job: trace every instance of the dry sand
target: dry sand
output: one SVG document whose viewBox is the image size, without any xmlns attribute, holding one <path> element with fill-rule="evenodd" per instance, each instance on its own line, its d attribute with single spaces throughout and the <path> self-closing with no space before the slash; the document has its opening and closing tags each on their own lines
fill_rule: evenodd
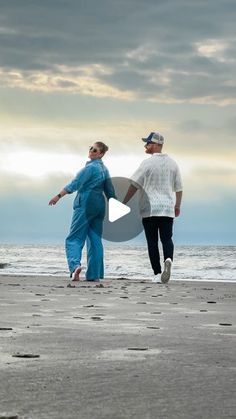
<svg viewBox="0 0 236 419">
<path fill-rule="evenodd" d="M 67 279 L 51 277 L 20 277 L 0 276 L 0 418 L 53 419 L 121 419 L 125 418 L 146 419 L 178 419 L 211 419 L 236 418 L 236 365 L 235 361 L 236 343 L 236 284 L 211 282 L 171 282 L 167 285 L 125 279 L 105 281 L 101 285 L 81 282 L 74 288 L 67 288 Z"/>
</svg>

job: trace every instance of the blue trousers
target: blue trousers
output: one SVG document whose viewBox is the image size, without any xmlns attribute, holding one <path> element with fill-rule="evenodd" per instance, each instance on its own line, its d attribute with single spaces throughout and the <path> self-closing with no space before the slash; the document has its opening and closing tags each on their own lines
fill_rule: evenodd
<svg viewBox="0 0 236 419">
<path fill-rule="evenodd" d="M 86 240 L 87 250 L 87 264 L 86 279 L 89 280 L 102 279 L 104 276 L 103 251 L 102 238 L 102 231 L 104 215 L 100 212 L 100 214 L 92 215 L 88 217 L 88 214 L 80 208 L 74 210 L 70 231 L 65 243 L 67 260 L 71 275 L 77 267 L 81 265 L 82 251 Z"/>
</svg>

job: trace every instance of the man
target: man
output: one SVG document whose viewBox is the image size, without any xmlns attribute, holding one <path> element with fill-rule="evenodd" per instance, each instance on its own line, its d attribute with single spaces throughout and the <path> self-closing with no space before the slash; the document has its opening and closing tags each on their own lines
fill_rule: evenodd
<svg viewBox="0 0 236 419">
<path fill-rule="evenodd" d="M 140 211 L 147 241 L 149 257 L 154 274 L 152 282 L 159 283 L 159 282 L 166 283 L 170 280 L 172 261 L 173 261 L 174 245 L 172 239 L 174 217 L 179 216 L 182 196 L 182 182 L 180 172 L 176 162 L 166 154 L 162 153 L 164 138 L 159 132 L 151 132 L 148 137 L 142 139 L 145 143 L 145 152 L 152 156 L 148 159 L 144 160 L 131 178 L 132 182 L 123 201 L 124 205 L 128 202 L 139 188 L 140 194 Z M 158 245 L 158 236 L 162 244 L 164 259 L 164 268 L 162 272 L 160 261 L 160 257 Z"/>
</svg>

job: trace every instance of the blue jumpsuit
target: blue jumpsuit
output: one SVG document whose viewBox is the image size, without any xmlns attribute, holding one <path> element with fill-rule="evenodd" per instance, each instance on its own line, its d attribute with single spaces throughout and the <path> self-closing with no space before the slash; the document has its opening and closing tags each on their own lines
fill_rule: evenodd
<svg viewBox="0 0 236 419">
<path fill-rule="evenodd" d="M 77 192 L 73 206 L 74 210 L 72 220 L 70 231 L 65 243 L 67 260 L 71 275 L 77 267 L 81 265 L 82 250 L 86 240 L 87 250 L 87 263 L 86 280 L 102 279 L 104 275 L 102 233 L 103 222 L 105 214 L 105 201 L 103 191 L 107 198 L 115 197 L 115 192 L 110 177 L 108 169 L 104 165 L 101 159 L 95 159 L 87 162 L 85 166 L 68 185 L 63 188 L 69 193 Z"/>
</svg>

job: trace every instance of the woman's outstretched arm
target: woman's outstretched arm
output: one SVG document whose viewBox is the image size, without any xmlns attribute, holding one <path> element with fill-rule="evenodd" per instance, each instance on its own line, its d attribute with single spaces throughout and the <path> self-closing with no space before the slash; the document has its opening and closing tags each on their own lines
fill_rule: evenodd
<svg viewBox="0 0 236 419">
<path fill-rule="evenodd" d="M 58 194 L 52 198 L 49 202 L 49 206 L 50 204 L 51 206 L 56 204 L 59 200 L 61 198 L 67 194 L 69 193 L 64 189 L 62 189 L 59 194 Z"/>
</svg>

